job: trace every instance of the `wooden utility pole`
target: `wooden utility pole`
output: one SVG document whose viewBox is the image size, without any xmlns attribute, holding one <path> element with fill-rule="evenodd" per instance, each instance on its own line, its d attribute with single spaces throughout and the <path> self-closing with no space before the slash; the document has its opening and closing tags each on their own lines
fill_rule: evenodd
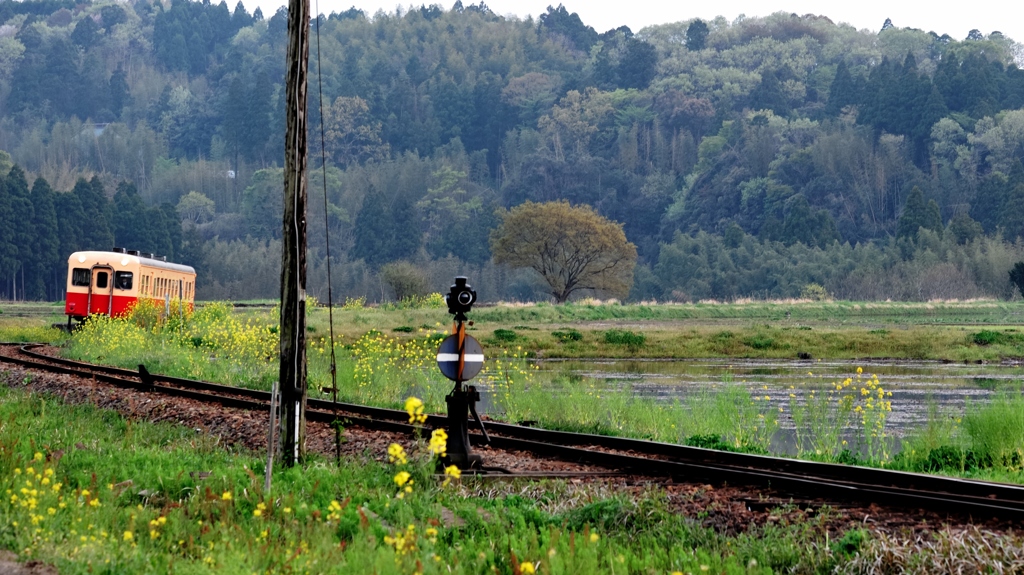
<svg viewBox="0 0 1024 575">
<path fill-rule="evenodd" d="M 281 447 L 284 465 L 291 466 L 301 461 L 305 453 L 305 410 L 307 395 L 306 351 L 305 336 L 306 274 L 307 130 L 307 66 L 309 50 L 309 33 L 310 9 L 309 0 L 289 0 L 288 17 L 289 40 L 287 54 L 286 87 L 286 120 L 284 180 L 283 255 L 281 275 L 280 338 Z"/>
</svg>

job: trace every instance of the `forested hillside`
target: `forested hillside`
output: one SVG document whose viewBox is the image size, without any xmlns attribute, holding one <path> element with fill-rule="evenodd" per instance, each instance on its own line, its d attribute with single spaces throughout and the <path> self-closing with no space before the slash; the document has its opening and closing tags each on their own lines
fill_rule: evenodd
<svg viewBox="0 0 1024 575">
<path fill-rule="evenodd" d="M 497 211 L 529 200 L 582 202 L 621 224 L 639 254 L 631 298 L 667 300 L 793 296 L 824 291 L 847 298 L 912 299 L 1014 295 L 1006 274 L 1024 250 L 1024 48 L 996 31 L 960 38 L 880 22 L 878 31 L 861 31 L 812 15 L 669 23 L 639 30 L 596 31 L 560 5 L 534 20 L 501 17 L 481 5 L 434 6 L 398 13 L 365 14 L 354 9 L 315 20 L 310 67 L 310 291 L 325 288 L 325 184 L 336 294 L 378 300 L 391 297 L 382 265 L 410 260 L 436 291 L 457 271 L 471 276 L 485 300 L 545 298 L 537 277 L 493 265 L 487 237 L 499 222 Z M 174 0 L 170 3 L 2 0 L 0 6 L 0 148 L 8 153 L 0 210 L 0 295 L 56 299 L 63 289 L 63 261 L 73 249 L 109 249 L 113 244 L 166 254 L 199 269 L 198 297 L 273 297 L 277 293 L 283 157 L 283 84 L 287 13 L 248 14 L 243 6 Z"/>
</svg>

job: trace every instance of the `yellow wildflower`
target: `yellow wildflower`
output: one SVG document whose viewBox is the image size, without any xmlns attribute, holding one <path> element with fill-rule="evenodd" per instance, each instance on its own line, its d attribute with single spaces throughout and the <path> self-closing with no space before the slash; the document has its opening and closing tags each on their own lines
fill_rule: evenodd
<svg viewBox="0 0 1024 575">
<path fill-rule="evenodd" d="M 448 437 L 444 429 L 439 428 L 434 430 L 432 433 L 428 448 L 432 454 L 442 457 L 446 454 L 446 446 Z"/>
</svg>

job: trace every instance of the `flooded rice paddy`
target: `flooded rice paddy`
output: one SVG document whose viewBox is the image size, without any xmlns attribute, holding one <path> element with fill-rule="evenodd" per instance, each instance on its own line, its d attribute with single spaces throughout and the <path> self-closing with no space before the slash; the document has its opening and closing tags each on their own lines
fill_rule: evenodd
<svg viewBox="0 0 1024 575">
<path fill-rule="evenodd" d="M 808 360 L 795 361 L 775 360 L 545 360 L 538 363 L 542 380 L 572 375 L 605 390 L 629 390 L 633 395 L 668 402 L 685 399 L 689 395 L 725 386 L 742 386 L 762 397 L 767 396 L 773 405 L 789 411 L 791 386 L 805 391 L 827 389 L 834 383 L 849 378 L 857 379 L 857 367 L 863 367 L 863 379 L 877 375 L 882 387 L 891 393 L 892 411 L 886 426 L 897 435 L 925 423 L 935 406 L 943 416 L 957 416 L 970 404 L 989 401 L 994 394 L 1003 391 L 1020 390 L 1024 381 L 1024 364 L 961 364 L 924 361 L 888 360 L 862 361 Z M 782 428 L 793 427 L 790 418 L 784 416 L 779 420 Z"/>
</svg>

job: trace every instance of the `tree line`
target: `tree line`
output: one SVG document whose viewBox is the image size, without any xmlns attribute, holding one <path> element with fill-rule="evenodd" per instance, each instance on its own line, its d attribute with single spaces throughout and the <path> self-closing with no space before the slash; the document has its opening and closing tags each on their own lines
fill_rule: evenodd
<svg viewBox="0 0 1024 575">
<path fill-rule="evenodd" d="M 183 241 L 181 223 L 173 206 L 147 207 L 140 197 L 135 186 L 127 181 L 118 185 L 112 201 L 108 199 L 103 183 L 96 176 L 90 180 L 79 179 L 70 191 L 55 191 L 43 177 L 36 177 L 30 187 L 24 170 L 4 155 L 0 155 L 0 283 L 0 297 L 11 300 L 28 299 L 58 300 L 63 297 L 67 280 L 67 258 L 73 252 L 83 250 L 107 250 L 120 246 L 174 258 L 191 258 Z"/>
<path fill-rule="evenodd" d="M 311 77 L 323 82 L 323 97 L 310 90 L 311 181 L 326 180 L 327 205 L 311 201 L 311 261 L 322 261 L 326 242 L 320 222 L 327 222 L 335 257 L 353 267 L 345 288 L 381 297 L 377 272 L 390 261 L 411 260 L 441 269 L 453 258 L 481 270 L 494 265 L 488 237 L 499 224 L 498 212 L 531 201 L 585 204 L 618 223 L 638 251 L 637 274 L 654 272 L 665 250 L 683 236 L 742 234 L 766 245 L 829 251 L 835 245 L 890 247 L 917 242 L 921 228 L 962 246 L 984 237 L 1011 243 L 1024 233 L 1024 72 L 1019 69 L 1021 46 L 998 32 L 973 32 L 965 39 L 884 23 L 877 32 L 862 32 L 820 16 L 777 14 L 763 18 L 692 20 L 644 28 L 597 31 L 561 5 L 534 19 L 505 18 L 478 4 L 455 3 L 450 9 L 435 5 L 369 15 L 354 9 L 318 17 L 320 58 L 311 58 Z M 114 207 L 123 181 L 135 187 L 125 209 L 175 211 L 197 267 L 213 254 L 239 262 L 279 238 L 286 10 L 265 17 L 222 2 L 77 2 L 32 0 L 0 3 L 0 144 L 25 171 L 67 191 L 96 180 Z M 220 294 L 247 286 L 243 266 L 205 266 Z M 508 296 L 543 297 L 544 287 L 525 280 L 504 292 Z M 670 285 L 644 294 L 698 293 Z M 904 257 L 919 257 L 917 249 L 899 248 Z"/>
</svg>

